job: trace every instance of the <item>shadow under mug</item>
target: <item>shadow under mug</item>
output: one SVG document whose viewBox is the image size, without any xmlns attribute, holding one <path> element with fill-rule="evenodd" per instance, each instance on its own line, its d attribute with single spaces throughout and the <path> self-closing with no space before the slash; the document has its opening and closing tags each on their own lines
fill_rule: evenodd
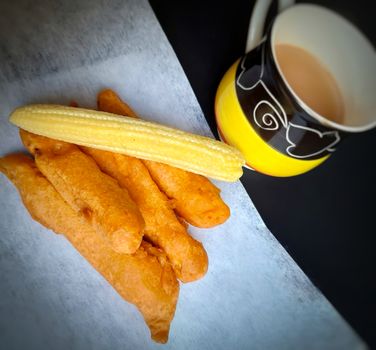
<svg viewBox="0 0 376 350">
<path fill-rule="evenodd" d="M 215 103 L 216 120 L 219 134 L 223 141 L 237 148 L 244 154 L 248 167 L 262 173 L 275 176 L 291 176 L 301 174 L 317 166 L 327 159 L 334 151 L 342 139 L 349 133 L 366 131 L 376 126 L 376 54 L 374 48 L 364 35 L 349 22 L 334 12 L 315 5 L 299 4 L 288 8 L 277 16 L 263 39 L 255 37 L 258 45 L 231 66 L 222 79 L 218 88 Z M 275 48 L 277 44 L 289 44 L 304 49 L 320 60 L 336 80 L 343 99 L 344 115 L 343 123 L 339 124 L 327 119 L 313 110 L 294 92 L 282 72 L 276 57 Z M 263 24 L 253 11 L 252 20 L 258 22 L 256 30 L 261 37 Z M 261 20 L 265 20 L 266 8 Z"/>
</svg>

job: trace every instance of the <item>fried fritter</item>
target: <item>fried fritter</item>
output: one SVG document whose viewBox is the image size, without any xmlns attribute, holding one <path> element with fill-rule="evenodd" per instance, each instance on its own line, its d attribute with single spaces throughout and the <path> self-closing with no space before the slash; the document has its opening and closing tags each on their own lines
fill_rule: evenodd
<svg viewBox="0 0 376 350">
<path fill-rule="evenodd" d="M 189 223 L 197 227 L 208 228 L 221 224 L 227 220 L 230 215 L 230 209 L 220 197 L 220 190 L 205 177 L 161 163 L 151 161 L 143 160 L 153 179 L 161 190 L 171 199 L 176 212 Z M 97 101 L 99 110 L 131 117 L 137 117 L 136 113 L 132 110 L 130 106 L 120 99 L 118 95 L 111 90 L 104 90 L 98 96 Z"/>
<path fill-rule="evenodd" d="M 84 152 L 92 157 L 103 171 L 116 179 L 121 186 L 127 189 L 131 197 L 135 202 L 139 208 L 145 221 L 145 228 L 144 233 L 146 238 L 165 251 L 171 263 L 178 278 L 184 282 L 190 282 L 198 279 L 204 276 L 207 271 L 208 265 L 208 259 L 207 254 L 202 244 L 190 236 L 171 208 L 168 200 L 165 195 L 161 192 L 151 177 L 146 167 L 139 159 L 115 153 L 95 149 L 87 147 L 80 147 Z"/>
<path fill-rule="evenodd" d="M 0 159 L 0 170 L 12 181 L 19 191 L 23 202 L 33 218 L 54 231 L 65 235 L 72 244 L 90 263 L 94 268 L 104 276 L 123 298 L 136 306 L 140 311 L 150 329 L 152 338 L 156 341 L 163 343 L 167 342 L 170 325 L 174 315 L 179 291 L 179 284 L 165 254 L 161 250 L 154 247 L 150 243 L 143 242 L 138 250 L 132 255 L 116 253 L 110 246 L 93 228 L 87 221 L 69 206 L 50 183 L 37 168 L 30 158 L 22 154 L 13 154 Z"/>
<path fill-rule="evenodd" d="M 68 204 L 108 240 L 115 251 L 122 253 L 134 253 L 140 245 L 143 235 L 144 221 L 140 212 L 126 190 L 120 188 L 117 182 L 106 174 L 102 173 L 94 161 L 86 155 L 75 145 L 41 136 L 20 130 L 20 135 L 24 144 L 35 157 L 35 161 L 37 166 Z"/>
</svg>

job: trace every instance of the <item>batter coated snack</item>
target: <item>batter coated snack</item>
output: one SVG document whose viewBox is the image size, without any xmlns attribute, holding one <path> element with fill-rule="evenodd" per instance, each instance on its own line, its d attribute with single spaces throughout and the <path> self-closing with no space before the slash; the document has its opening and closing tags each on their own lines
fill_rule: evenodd
<svg viewBox="0 0 376 350">
<path fill-rule="evenodd" d="M 14 184 L 17 188 L 25 205 L 33 219 L 56 232 L 63 234 L 72 244 L 90 263 L 97 271 L 103 275 L 124 299 L 133 304 L 139 309 L 150 329 L 151 336 L 155 341 L 163 343 L 167 342 L 170 325 L 174 315 L 179 291 L 179 285 L 172 268 L 166 256 L 162 251 L 143 241 L 137 251 L 132 255 L 116 253 L 108 244 L 93 228 L 87 221 L 67 204 L 47 179 L 41 173 L 30 158 L 22 154 L 12 154 L 0 159 L 0 169 Z"/>
<path fill-rule="evenodd" d="M 188 234 L 186 229 L 180 222 L 171 208 L 168 200 L 155 183 L 149 173 L 142 161 L 136 158 L 110 152 L 95 149 L 87 147 L 82 147 L 83 151 L 92 157 L 101 169 L 104 172 L 116 179 L 121 187 L 125 188 L 137 205 L 145 221 L 145 228 L 144 233 L 146 238 L 165 251 L 171 263 L 178 278 L 184 282 L 190 282 L 203 277 L 207 270 L 208 266 L 208 258 L 206 252 L 201 243 L 197 241 Z"/>
<path fill-rule="evenodd" d="M 35 157 L 35 161 L 37 166 L 68 204 L 109 241 L 114 250 L 121 253 L 134 253 L 140 245 L 143 235 L 144 221 L 136 205 L 130 197 L 126 190 L 120 188 L 116 181 L 107 175 L 102 173 L 94 161 L 86 155 L 75 145 L 30 133 L 20 129 L 20 136 L 25 146 Z"/>
<path fill-rule="evenodd" d="M 230 217 L 230 210 L 221 198 L 219 189 L 203 176 L 161 163 L 147 160 L 142 161 L 148 169 L 153 179 L 161 190 L 171 199 L 176 212 L 189 223 L 195 226 L 203 228 L 209 228 L 223 223 Z M 128 104 L 121 100 L 117 94 L 111 90 L 108 89 L 100 92 L 97 99 L 98 109 L 104 111 L 137 118 L 137 115 Z"/>
</svg>

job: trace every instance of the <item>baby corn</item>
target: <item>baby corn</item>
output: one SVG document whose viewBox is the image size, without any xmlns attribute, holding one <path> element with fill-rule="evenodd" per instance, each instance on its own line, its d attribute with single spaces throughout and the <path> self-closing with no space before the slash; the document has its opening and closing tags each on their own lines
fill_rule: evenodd
<svg viewBox="0 0 376 350">
<path fill-rule="evenodd" d="M 80 145 L 129 155 L 139 158 L 163 163 L 219 180 L 228 181 L 236 181 L 242 174 L 242 167 L 245 163 L 244 158 L 238 150 L 214 139 L 192 134 L 176 129 L 155 123 L 104 112 L 72 107 L 56 105 L 29 105 L 17 109 L 10 115 L 10 121 L 19 127 L 33 133 Z"/>
</svg>

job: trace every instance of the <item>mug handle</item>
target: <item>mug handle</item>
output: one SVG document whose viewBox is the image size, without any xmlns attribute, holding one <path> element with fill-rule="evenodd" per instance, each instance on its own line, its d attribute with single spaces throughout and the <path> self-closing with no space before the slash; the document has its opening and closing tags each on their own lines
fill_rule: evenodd
<svg viewBox="0 0 376 350">
<path fill-rule="evenodd" d="M 260 42 L 262 38 L 263 34 L 264 26 L 267 14 L 272 0 L 256 0 L 251 17 L 249 25 L 246 46 L 246 53 L 250 51 L 256 47 Z M 288 7 L 294 4 L 294 0 L 278 0 L 278 12 L 282 11 Z"/>
</svg>

